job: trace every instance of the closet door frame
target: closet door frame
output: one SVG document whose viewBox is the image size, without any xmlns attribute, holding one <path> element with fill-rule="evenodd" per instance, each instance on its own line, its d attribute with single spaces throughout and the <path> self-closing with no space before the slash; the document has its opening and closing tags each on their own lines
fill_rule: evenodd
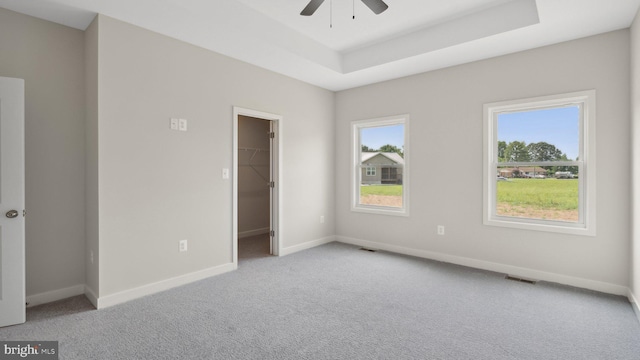
<svg viewBox="0 0 640 360">
<path fill-rule="evenodd" d="M 238 125 L 240 116 L 246 116 L 270 121 L 272 136 L 270 143 L 270 176 L 272 184 L 270 191 L 270 246 L 272 255 L 279 256 L 281 252 L 282 238 L 282 218 L 280 215 L 280 206 L 282 197 L 281 190 L 282 188 L 280 179 L 282 171 L 281 164 L 282 154 L 281 145 L 283 116 L 251 109 L 233 106 L 233 147 L 232 196 L 232 257 L 234 268 L 238 267 L 238 157 Z"/>
</svg>

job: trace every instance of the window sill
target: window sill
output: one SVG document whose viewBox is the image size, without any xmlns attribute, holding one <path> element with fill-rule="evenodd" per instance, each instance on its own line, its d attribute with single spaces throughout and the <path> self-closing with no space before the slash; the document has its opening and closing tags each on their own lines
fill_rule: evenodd
<svg viewBox="0 0 640 360">
<path fill-rule="evenodd" d="M 373 214 L 382 215 L 401 216 L 408 217 L 409 215 L 407 208 L 396 208 L 380 206 L 367 206 L 359 205 L 357 206 L 352 206 L 351 211 L 354 212 Z"/>
<path fill-rule="evenodd" d="M 492 219 L 484 219 L 484 225 L 528 230 L 550 232 L 554 233 L 587 236 L 594 236 L 596 235 L 594 226 L 589 227 L 578 223 L 568 223 L 539 220 L 529 219 L 522 219 L 506 217 L 496 217 Z"/>
</svg>

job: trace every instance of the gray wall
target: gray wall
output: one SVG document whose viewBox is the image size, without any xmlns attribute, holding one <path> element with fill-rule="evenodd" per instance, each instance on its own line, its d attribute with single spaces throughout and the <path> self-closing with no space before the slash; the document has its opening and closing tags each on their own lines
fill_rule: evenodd
<svg viewBox="0 0 640 360">
<path fill-rule="evenodd" d="M 497 264 L 590 281 L 618 285 L 617 289 L 625 289 L 629 282 L 630 180 L 625 171 L 630 165 L 629 58 L 629 30 L 624 30 L 592 37 L 340 92 L 336 95 L 336 150 L 336 213 L 338 238 L 361 239 L 410 250 L 418 254 L 441 254 L 481 266 Z M 483 103 L 571 92 L 595 88 L 597 92 L 597 236 L 589 237 L 484 226 L 482 207 Z M 411 115 L 410 154 L 412 159 L 410 196 L 411 202 L 410 217 L 383 216 L 351 212 L 349 204 L 350 192 L 350 167 L 348 159 L 351 121 L 389 116 L 407 113 Z M 436 225 L 446 225 L 446 236 L 436 236 Z M 438 174 L 456 174 L 461 167 L 467 170 L 465 176 L 442 176 Z"/>
<path fill-rule="evenodd" d="M 239 115 L 238 130 L 238 164 L 238 237 L 255 235 L 259 232 L 269 231 L 270 226 L 270 189 L 267 183 L 270 178 L 270 140 L 268 136 L 270 129 L 269 121 Z M 260 149 L 260 151 L 241 150 L 246 148 Z"/>
<path fill-rule="evenodd" d="M 637 301 L 640 294 L 640 11 L 636 16 L 631 29 L 631 99 L 632 125 L 631 140 L 633 145 L 632 154 L 632 166 L 633 170 L 632 175 L 632 217 L 632 245 L 630 253 L 631 259 L 631 277 L 630 288 Z"/>
<path fill-rule="evenodd" d="M 281 186 L 283 223 L 280 238 L 285 248 L 334 235 L 334 93 L 220 55 L 104 16 L 99 16 L 98 155 L 100 280 L 99 285 L 100 297 L 232 262 L 232 182 L 221 178 L 221 168 L 232 168 L 232 105 L 282 115 L 281 138 L 283 153 Z M 171 117 L 188 118 L 188 132 L 171 131 L 168 124 Z M 179 239 L 189 239 L 189 252 L 178 253 Z M 320 215 L 328 217 L 326 223 L 320 224 Z"/>
<path fill-rule="evenodd" d="M 84 284 L 84 138 L 84 32 L 13 12 L 0 8 L 0 76 L 21 78 L 25 79 L 26 107 L 25 125 L 26 151 L 26 207 L 28 214 L 26 221 L 26 274 L 27 296 Z"/>
</svg>

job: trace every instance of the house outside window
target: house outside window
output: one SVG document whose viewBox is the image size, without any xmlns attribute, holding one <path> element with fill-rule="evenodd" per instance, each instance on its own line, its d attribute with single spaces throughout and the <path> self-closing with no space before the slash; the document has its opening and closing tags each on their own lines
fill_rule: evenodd
<svg viewBox="0 0 640 360">
<path fill-rule="evenodd" d="M 595 116 L 595 90 L 574 93 L 488 104 L 484 106 L 484 223 L 488 225 L 586 235 L 595 235 Z"/>
<path fill-rule="evenodd" d="M 408 216 L 408 115 L 401 116 L 359 121 L 352 122 L 352 205 L 352 211 L 382 214 L 399 215 Z"/>
</svg>

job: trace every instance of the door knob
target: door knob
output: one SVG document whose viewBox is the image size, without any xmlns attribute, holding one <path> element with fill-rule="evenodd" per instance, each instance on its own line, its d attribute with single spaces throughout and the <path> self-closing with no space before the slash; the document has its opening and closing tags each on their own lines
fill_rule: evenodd
<svg viewBox="0 0 640 360">
<path fill-rule="evenodd" d="M 7 218 L 16 218 L 18 215 L 18 211 L 16 210 L 11 210 L 7 212 L 6 215 Z"/>
</svg>

